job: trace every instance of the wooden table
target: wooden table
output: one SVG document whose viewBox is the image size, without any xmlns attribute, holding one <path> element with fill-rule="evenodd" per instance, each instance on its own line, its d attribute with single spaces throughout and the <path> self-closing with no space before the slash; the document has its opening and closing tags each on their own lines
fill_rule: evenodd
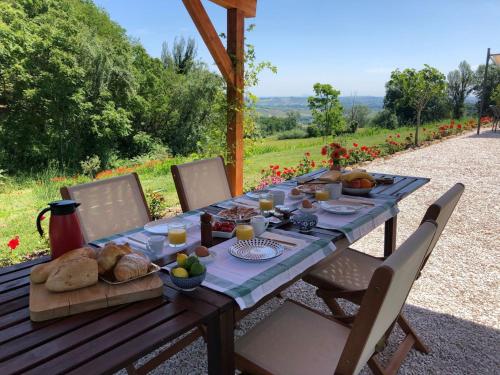
<svg viewBox="0 0 500 375">
<path fill-rule="evenodd" d="M 74 374 L 84 374 L 111 373 L 124 367 L 173 339 L 201 324 L 207 327 L 208 368 L 210 374 L 234 374 L 234 326 L 235 322 L 281 292 L 302 277 L 308 270 L 288 283 L 280 287 L 251 309 L 241 311 L 232 298 L 203 287 L 189 293 L 180 293 L 165 273 L 160 273 L 165 284 L 163 297 L 100 310 L 49 321 L 35 323 L 30 321 L 28 308 L 29 290 L 29 271 L 31 266 L 49 260 L 45 257 L 36 260 L 0 269 L 0 374 L 23 373 L 36 373 L 51 374 L 63 372 Z M 429 179 L 413 177 L 392 176 L 395 180 L 395 184 L 378 186 L 373 190 L 372 197 L 392 197 L 399 201 L 427 183 Z M 331 259 L 350 245 L 341 232 L 315 228 L 311 234 L 320 238 L 332 237 L 337 249 L 326 261 Z M 395 249 L 397 221 L 395 217 L 385 223 L 385 254 L 389 255 Z M 205 209 L 214 213 L 221 209 L 211 205 Z M 153 360 L 144 369 L 151 369 L 158 364 Z M 295 230 L 291 225 L 280 227 L 286 230 Z M 377 177 L 385 177 L 390 175 L 373 174 Z M 316 171 L 310 175 L 320 173 Z"/>
<path fill-rule="evenodd" d="M 219 321 L 219 336 L 215 338 L 222 347 L 220 354 L 220 374 L 234 374 L 234 323 L 263 304 L 300 279 L 311 270 L 309 269 L 274 291 L 250 309 L 241 311 L 235 301 L 229 297 L 205 288 L 198 288 L 190 297 L 209 304 L 218 295 Z M 431 179 L 416 177 L 391 175 L 387 174 L 371 173 L 375 178 L 390 177 L 394 178 L 394 183 L 390 185 L 380 185 L 375 187 L 369 195 L 373 198 L 392 198 L 398 202 L 429 182 Z M 338 255 L 350 245 L 343 233 L 338 231 L 314 228 L 310 234 L 320 238 L 332 238 L 337 250 L 321 262 L 328 262 Z M 385 222 L 384 249 L 384 256 L 388 256 L 396 249 L 397 217 L 394 217 Z M 215 205 L 205 207 L 205 211 L 215 214 L 222 209 Z M 297 229 L 289 224 L 279 227 L 280 229 L 293 231 Z M 311 177 L 324 172 L 320 170 L 310 173 Z"/>
<path fill-rule="evenodd" d="M 47 261 L 48 256 L 36 260 L 1 269 L 0 270 L 0 374 L 4 375 L 17 373 L 30 374 L 48 374 L 65 373 L 86 375 L 90 374 L 113 373 L 195 327 L 202 324 L 206 326 L 208 334 L 209 374 L 220 374 L 223 356 L 219 351 L 225 347 L 216 340 L 220 335 L 219 313 L 228 303 L 228 299 L 214 295 L 209 304 L 200 299 L 190 298 L 165 284 L 163 296 L 152 299 L 84 313 L 68 317 L 41 322 L 32 322 L 29 317 L 29 272 L 33 265 Z M 165 282 L 169 277 L 165 274 L 160 275 Z M 148 366 L 155 368 L 154 362 Z"/>
</svg>

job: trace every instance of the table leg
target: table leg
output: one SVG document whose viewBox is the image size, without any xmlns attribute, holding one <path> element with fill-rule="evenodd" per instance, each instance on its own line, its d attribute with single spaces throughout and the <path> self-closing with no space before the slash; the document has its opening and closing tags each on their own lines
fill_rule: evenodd
<svg viewBox="0 0 500 375">
<path fill-rule="evenodd" d="M 208 373 L 216 375 L 234 375 L 235 370 L 234 355 L 234 313 L 233 308 L 229 308 L 225 311 L 221 312 L 218 318 L 212 319 L 212 321 L 208 323 L 207 342 L 208 360 Z"/>
<path fill-rule="evenodd" d="M 384 257 L 388 257 L 390 255 L 395 251 L 396 247 L 397 222 L 397 215 L 390 219 L 385 222 L 384 245 Z"/>
</svg>

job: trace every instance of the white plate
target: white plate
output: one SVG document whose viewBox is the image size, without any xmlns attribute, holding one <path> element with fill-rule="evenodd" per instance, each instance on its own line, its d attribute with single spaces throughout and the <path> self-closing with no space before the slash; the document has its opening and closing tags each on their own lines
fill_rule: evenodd
<svg viewBox="0 0 500 375">
<path fill-rule="evenodd" d="M 191 222 L 186 220 L 179 219 L 175 220 L 169 219 L 162 219 L 147 223 L 144 227 L 144 231 L 154 234 L 167 236 L 168 232 L 168 224 L 178 223 L 182 223 L 186 225 L 187 230 L 195 224 Z"/>
<path fill-rule="evenodd" d="M 229 253 L 235 257 L 247 261 L 258 262 L 272 259 L 281 255 L 284 251 L 284 247 L 275 241 L 264 239 L 255 238 L 255 239 L 237 242 L 229 248 Z"/>
<path fill-rule="evenodd" d="M 364 207 L 348 205 L 331 205 L 324 201 L 323 201 L 321 202 L 320 203 L 320 207 L 324 210 L 330 213 L 341 215 L 349 215 L 354 214 Z"/>
<path fill-rule="evenodd" d="M 260 194 L 264 194 L 270 192 L 267 190 L 257 190 L 255 191 L 251 191 L 246 193 L 245 195 L 249 198 L 253 200 L 258 200 L 260 195 Z"/>
</svg>

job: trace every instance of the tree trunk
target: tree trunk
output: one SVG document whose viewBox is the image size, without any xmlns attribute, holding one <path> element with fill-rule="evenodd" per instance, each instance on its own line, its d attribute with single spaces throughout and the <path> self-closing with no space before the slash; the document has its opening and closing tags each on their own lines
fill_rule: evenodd
<svg viewBox="0 0 500 375">
<path fill-rule="evenodd" d="M 415 145 L 418 146 L 418 136 L 419 128 L 421 120 L 421 115 L 422 109 L 418 109 L 417 112 L 416 124 L 415 135 Z"/>
</svg>

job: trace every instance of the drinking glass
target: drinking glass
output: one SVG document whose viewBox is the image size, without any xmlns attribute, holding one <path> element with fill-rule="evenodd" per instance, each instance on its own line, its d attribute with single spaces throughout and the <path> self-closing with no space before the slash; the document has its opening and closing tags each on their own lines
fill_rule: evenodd
<svg viewBox="0 0 500 375">
<path fill-rule="evenodd" d="M 186 245 L 186 240 L 187 236 L 186 229 L 186 224 L 182 223 L 172 223 L 168 225 L 168 235 L 169 245 L 172 247 L 180 247 Z"/>
<path fill-rule="evenodd" d="M 236 235 L 237 239 L 241 241 L 245 240 L 249 240 L 253 239 L 254 235 L 254 230 L 252 226 L 253 225 L 244 224 L 240 224 L 236 226 Z"/>
<path fill-rule="evenodd" d="M 264 193 L 259 195 L 259 207 L 263 214 L 267 214 L 271 212 L 273 209 L 274 204 L 273 197 L 271 193 Z"/>
<path fill-rule="evenodd" d="M 330 199 L 330 193 L 328 190 L 322 189 L 318 189 L 320 190 L 316 190 L 315 195 L 315 199 L 318 201 L 325 201 Z"/>
</svg>

